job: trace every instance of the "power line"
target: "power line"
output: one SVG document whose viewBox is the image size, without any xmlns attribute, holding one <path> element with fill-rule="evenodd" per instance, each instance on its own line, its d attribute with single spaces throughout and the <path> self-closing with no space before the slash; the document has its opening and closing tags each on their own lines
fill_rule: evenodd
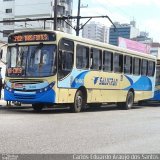
<svg viewBox="0 0 160 160">
<path fill-rule="evenodd" d="M 0 21 L 0 23 L 19 22 L 26 22 L 24 23 L 31 21 L 44 21 L 44 30 L 45 28 L 45 23 L 47 20 L 51 20 L 54 21 L 54 30 L 57 30 L 57 20 L 62 20 L 64 21 L 71 27 L 76 31 L 76 35 L 79 36 L 79 33 L 82 28 L 83 30 L 83 28 L 91 19 L 96 18 L 106 18 L 112 23 L 115 28 L 116 28 L 116 27 L 112 21 L 109 16 L 105 15 L 106 16 L 80 16 L 81 0 L 78 1 L 78 9 L 77 16 L 65 16 L 57 17 L 57 0 L 55 0 L 54 9 L 54 18 L 51 17 L 47 18 L 36 18 L 32 19 L 30 18 L 20 19 L 6 20 Z M 71 19 L 76 19 L 77 21 L 77 25 L 74 27 L 69 23 L 66 21 Z M 80 19 L 89 19 L 85 22 L 86 23 L 80 26 Z"/>
</svg>

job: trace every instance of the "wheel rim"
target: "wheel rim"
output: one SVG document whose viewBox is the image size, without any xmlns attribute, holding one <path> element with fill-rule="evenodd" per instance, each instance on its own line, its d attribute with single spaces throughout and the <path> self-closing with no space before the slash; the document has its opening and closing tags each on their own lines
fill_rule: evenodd
<svg viewBox="0 0 160 160">
<path fill-rule="evenodd" d="M 77 96 L 76 101 L 76 108 L 80 108 L 79 109 L 83 106 L 82 105 L 83 100 L 81 96 L 79 96 L 81 95 Z"/>
<path fill-rule="evenodd" d="M 132 93 L 130 93 L 128 99 L 128 107 L 131 108 L 133 104 L 133 97 Z"/>
</svg>

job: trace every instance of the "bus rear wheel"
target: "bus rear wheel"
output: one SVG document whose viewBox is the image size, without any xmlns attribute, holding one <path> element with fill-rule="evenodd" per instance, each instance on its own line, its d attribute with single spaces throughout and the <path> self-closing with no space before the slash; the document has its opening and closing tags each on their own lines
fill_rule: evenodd
<svg viewBox="0 0 160 160">
<path fill-rule="evenodd" d="M 43 104 L 32 104 L 32 109 L 33 107 L 34 111 L 40 112 L 43 108 L 44 107 Z"/>
<path fill-rule="evenodd" d="M 117 103 L 117 104 L 120 109 L 124 109 L 127 110 L 132 108 L 134 101 L 134 95 L 132 91 L 129 91 L 126 98 L 126 102 L 121 102 Z"/>
<path fill-rule="evenodd" d="M 86 105 L 86 101 L 82 91 L 80 90 L 78 90 L 75 95 L 74 102 L 72 106 L 71 107 L 71 111 L 75 113 L 81 112 L 85 107 Z"/>
</svg>

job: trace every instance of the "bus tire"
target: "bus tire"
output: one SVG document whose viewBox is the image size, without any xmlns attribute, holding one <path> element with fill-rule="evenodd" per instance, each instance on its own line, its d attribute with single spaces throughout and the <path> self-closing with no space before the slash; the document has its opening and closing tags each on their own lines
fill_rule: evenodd
<svg viewBox="0 0 160 160">
<path fill-rule="evenodd" d="M 71 111 L 75 113 L 81 112 L 85 107 L 86 105 L 86 101 L 82 91 L 80 90 L 78 90 L 75 95 L 74 102 L 72 106 L 71 107 Z"/>
<path fill-rule="evenodd" d="M 132 108 L 134 101 L 134 93 L 131 91 L 129 91 L 126 98 L 126 102 L 118 102 L 117 105 L 120 109 L 128 110 Z"/>
<path fill-rule="evenodd" d="M 129 91 L 126 98 L 126 102 L 124 102 L 124 106 L 123 104 L 125 110 L 131 109 L 133 105 L 134 101 L 134 95 L 132 91 Z"/>
<path fill-rule="evenodd" d="M 42 111 L 42 110 L 44 106 L 41 104 L 32 104 L 32 109 L 33 107 L 34 111 L 38 112 Z"/>
</svg>

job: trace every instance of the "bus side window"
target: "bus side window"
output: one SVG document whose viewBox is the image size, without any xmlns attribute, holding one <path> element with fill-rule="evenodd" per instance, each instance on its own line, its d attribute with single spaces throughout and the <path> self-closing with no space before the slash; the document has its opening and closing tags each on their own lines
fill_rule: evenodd
<svg viewBox="0 0 160 160">
<path fill-rule="evenodd" d="M 94 48 L 92 48 L 91 51 L 91 69 L 96 70 L 101 70 L 102 68 L 102 51 L 98 49 Z"/>
<path fill-rule="evenodd" d="M 103 70 L 106 71 L 112 71 L 113 69 L 113 53 L 108 51 L 103 51 Z"/>
<path fill-rule="evenodd" d="M 114 72 L 119 72 L 120 74 L 123 70 L 123 55 L 119 54 L 120 53 L 115 53 L 113 57 L 113 68 Z"/>
<path fill-rule="evenodd" d="M 71 71 L 73 67 L 74 58 L 73 57 L 74 49 L 74 45 L 73 41 L 66 39 L 62 39 L 59 44 L 59 54 L 58 58 L 59 56 L 58 61 L 58 79 L 61 79 L 68 75 Z"/>
<path fill-rule="evenodd" d="M 140 71 L 141 61 L 139 58 L 134 58 L 133 63 L 133 74 L 136 75 L 140 75 Z"/>
<path fill-rule="evenodd" d="M 76 52 L 76 67 L 79 69 L 88 69 L 89 67 L 89 48 L 81 45 L 77 45 Z"/>
<path fill-rule="evenodd" d="M 150 76 L 154 76 L 155 68 L 155 63 L 151 61 L 149 61 L 148 64 L 148 71 L 147 75 Z"/>
<path fill-rule="evenodd" d="M 156 84 L 157 86 L 160 82 L 160 66 L 157 66 L 156 69 Z"/>
<path fill-rule="evenodd" d="M 128 74 L 132 74 L 132 57 L 126 55 L 124 58 L 124 73 Z"/>
<path fill-rule="evenodd" d="M 141 74 L 142 75 L 147 75 L 148 63 L 148 61 L 143 59 L 142 62 L 141 69 L 142 67 Z"/>
</svg>

